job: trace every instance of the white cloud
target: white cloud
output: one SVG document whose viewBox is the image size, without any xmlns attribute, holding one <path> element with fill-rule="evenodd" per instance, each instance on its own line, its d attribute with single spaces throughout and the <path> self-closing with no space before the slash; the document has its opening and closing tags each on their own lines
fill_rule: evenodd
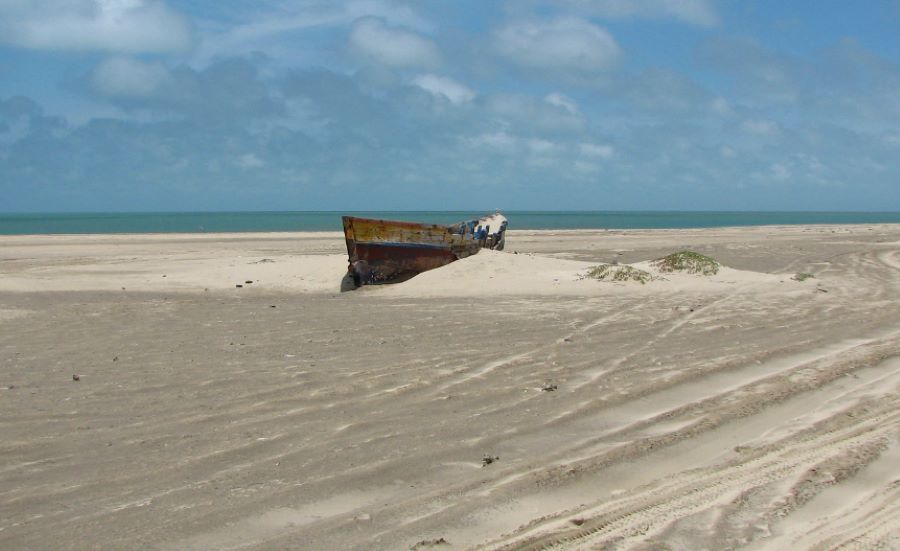
<svg viewBox="0 0 900 551">
<path fill-rule="evenodd" d="M 779 182 L 783 182 L 788 180 L 792 177 L 792 173 L 788 167 L 781 163 L 773 163 L 769 168 L 770 175 L 772 179 Z"/>
<path fill-rule="evenodd" d="M 440 53 L 434 43 L 421 35 L 403 29 L 388 27 L 383 20 L 372 17 L 366 17 L 355 21 L 350 36 L 350 43 L 354 50 L 366 57 L 388 66 L 399 68 L 424 67 L 428 68 L 437 66 L 441 59 Z"/>
<path fill-rule="evenodd" d="M 551 4 L 558 8 L 564 7 L 570 10 L 590 16 L 605 18 L 642 18 L 675 19 L 699 26 L 713 26 L 719 24 L 719 18 L 710 0 L 554 0 Z"/>
<path fill-rule="evenodd" d="M 418 15 L 408 6 L 393 1 L 375 0 L 355 0 L 346 3 L 342 10 L 353 20 L 368 16 L 373 16 L 383 19 L 392 25 L 402 26 L 422 32 L 430 32 L 434 30 L 433 25 L 426 19 Z M 333 0 L 325 0 L 325 4 L 330 6 L 334 4 Z"/>
<path fill-rule="evenodd" d="M 551 93 L 544 97 L 544 101 L 549 104 L 565 109 L 569 114 L 576 115 L 580 113 L 577 103 L 570 98 L 560 93 Z"/>
<path fill-rule="evenodd" d="M 117 57 L 106 60 L 93 71 L 90 78 L 91 84 L 95 90 L 104 95 L 122 98 L 145 98 L 153 96 L 172 84 L 172 77 L 166 68 L 160 63 L 146 63 L 125 57 Z"/>
<path fill-rule="evenodd" d="M 561 146 L 553 142 L 547 140 L 534 138 L 527 141 L 527 146 L 532 153 L 540 155 L 546 155 L 554 153 L 560 150 Z"/>
<path fill-rule="evenodd" d="M 476 95 L 473 90 L 458 82 L 452 79 L 432 74 L 417 75 L 412 82 L 417 86 L 436 96 L 445 98 L 455 105 L 458 105 L 472 100 Z"/>
<path fill-rule="evenodd" d="M 484 103 L 487 110 L 493 118 L 515 128 L 517 133 L 530 134 L 535 132 L 539 133 L 562 134 L 569 135 L 581 133 L 585 130 L 587 119 L 581 112 L 572 113 L 564 107 L 547 100 L 519 94 L 498 94 L 487 97 Z M 566 101 L 560 97 L 556 99 Z"/>
<path fill-rule="evenodd" d="M 545 170 L 552 169 L 560 163 L 558 158 L 546 156 L 537 156 L 534 155 L 524 158 L 524 165 L 529 168 Z M 570 168 L 570 164 L 566 164 L 566 168 Z"/>
<path fill-rule="evenodd" d="M 614 151 L 612 146 L 589 143 L 581 143 L 579 146 L 579 151 L 584 155 L 604 159 L 608 159 L 612 157 Z"/>
<path fill-rule="evenodd" d="M 258 168 L 264 166 L 266 163 L 253 153 L 247 153 L 240 156 L 237 160 L 237 164 L 242 168 Z"/>
<path fill-rule="evenodd" d="M 516 21 L 496 31 L 494 35 L 494 43 L 498 52 L 520 66 L 541 69 L 586 72 L 592 72 L 613 67 L 620 57 L 621 51 L 613 36 L 606 30 L 583 19 L 571 17 L 562 17 L 546 21 Z"/>
<path fill-rule="evenodd" d="M 719 152 L 722 158 L 731 159 L 736 157 L 737 155 L 736 151 L 730 147 L 726 146 L 720 146 Z"/>
<path fill-rule="evenodd" d="M 594 174 L 600 172 L 601 168 L 598 164 L 592 163 L 580 160 L 576 160 L 572 165 L 575 170 L 580 173 L 585 174 Z"/>
<path fill-rule="evenodd" d="M 733 114 L 733 110 L 730 105 L 728 101 L 723 98 L 719 97 L 712 101 L 711 106 L 712 110 L 718 114 L 724 116 L 728 116 Z"/>
<path fill-rule="evenodd" d="M 192 45 L 192 33 L 188 20 L 159 0 L 36 0 L 28 2 L 0 2 L 0 40 L 18 47 L 42 50 L 104 51 L 126 53 L 163 53 L 185 51 Z"/>
<path fill-rule="evenodd" d="M 197 56 L 198 61 L 205 61 L 221 55 L 243 55 L 247 52 L 256 50 L 268 52 L 285 48 L 278 40 L 282 35 L 316 29 L 348 27 L 361 18 L 376 17 L 383 20 L 389 25 L 407 28 L 423 33 L 434 32 L 434 26 L 426 19 L 420 16 L 409 7 L 389 0 L 358 0 L 346 2 L 336 2 L 332 0 L 308 0 L 301 3 L 279 3 L 275 9 L 259 3 L 248 3 L 245 12 L 238 12 L 232 21 L 225 25 L 208 22 L 203 24 L 205 35 Z M 293 49 L 290 57 L 295 63 L 299 57 L 309 54 Z"/>
<path fill-rule="evenodd" d="M 516 149 L 517 142 L 516 138 L 505 132 L 486 133 L 467 139 L 466 142 L 469 146 L 476 148 L 486 148 L 509 153 Z"/>
<path fill-rule="evenodd" d="M 748 120 L 741 123 L 741 128 L 746 132 L 758 135 L 773 135 L 779 132 L 778 126 L 775 122 L 766 120 Z"/>
</svg>

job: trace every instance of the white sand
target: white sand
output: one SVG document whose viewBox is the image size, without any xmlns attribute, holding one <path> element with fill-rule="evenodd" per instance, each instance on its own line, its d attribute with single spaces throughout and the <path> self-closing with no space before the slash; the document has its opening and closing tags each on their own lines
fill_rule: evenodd
<svg viewBox="0 0 900 551">
<path fill-rule="evenodd" d="M 536 549 L 900 548 L 900 226 L 874 225 L 647 231 L 509 231 L 506 253 L 485 252 L 398 284 L 340 292 L 347 264 L 340 234 L 280 234 L 0 237 L 0 549 Z M 648 261 L 684 248 L 719 258 L 725 267 L 715 276 L 668 274 L 646 284 L 601 282 L 580 277 L 591 266 L 615 261 L 649 270 Z M 800 271 L 816 275 L 801 283 L 790 278 Z"/>
<path fill-rule="evenodd" d="M 238 285 L 284 292 L 327 293 L 340 291 L 347 266 L 347 253 L 311 254 L 294 254 L 273 250 L 250 254 L 237 243 L 227 248 L 230 238 L 222 234 L 199 236 L 191 240 L 186 235 L 176 235 L 164 250 L 168 236 L 62 236 L 47 238 L 36 236 L 6 238 L 11 242 L 4 250 L 15 266 L 15 255 L 27 255 L 32 264 L 25 270 L 10 270 L 0 282 L 0 291 L 114 291 L 124 289 L 171 293 L 234 289 Z M 723 267 L 717 275 L 705 277 L 676 273 L 659 273 L 647 260 L 634 266 L 650 272 L 658 279 L 645 286 L 637 287 L 632 283 L 599 282 L 584 278 L 584 274 L 597 263 L 556 258 L 534 253 L 522 254 L 484 250 L 478 254 L 398 284 L 364 288 L 363 292 L 389 296 L 434 297 L 500 296 L 509 295 L 551 296 L 568 295 L 580 296 L 640 292 L 649 293 L 766 284 L 785 279 L 780 276 Z M 242 241 L 255 239 L 286 241 L 284 234 L 263 234 L 256 236 L 240 236 Z M 298 241 L 321 239 L 322 233 L 290 234 Z M 66 253 L 78 250 L 78 258 L 74 262 Z M 336 234 L 326 234 L 335 241 L 341 238 Z M 40 243 L 39 247 L 28 248 L 30 243 Z"/>
</svg>

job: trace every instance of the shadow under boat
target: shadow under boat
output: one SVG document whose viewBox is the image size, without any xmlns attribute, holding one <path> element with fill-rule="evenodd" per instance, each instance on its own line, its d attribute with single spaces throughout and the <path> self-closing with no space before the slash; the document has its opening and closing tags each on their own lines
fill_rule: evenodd
<svg viewBox="0 0 900 551">
<path fill-rule="evenodd" d="M 482 249 L 502 250 L 505 244 L 505 234 L 508 223 L 507 219 L 498 211 L 493 214 L 449 225 L 361 218 L 349 216 L 342 217 L 349 262 L 348 271 L 341 283 L 341 291 L 350 290 L 365 285 L 395 283 L 407 280 L 422 272 L 436 268 L 477 253 Z"/>
</svg>

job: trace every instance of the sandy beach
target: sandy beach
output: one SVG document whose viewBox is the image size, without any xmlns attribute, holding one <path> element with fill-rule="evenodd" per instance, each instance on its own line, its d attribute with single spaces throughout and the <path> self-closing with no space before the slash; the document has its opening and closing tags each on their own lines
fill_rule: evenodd
<svg viewBox="0 0 900 551">
<path fill-rule="evenodd" d="M 506 252 L 487 251 L 401 283 L 342 292 L 347 260 L 342 234 L 319 233 L 38 236 L 0 236 L 0 549 L 204 550 L 209 549 L 900 549 L 900 224 L 666 230 L 508 231 Z M 686 248 L 716 258 L 724 267 L 714 276 L 654 272 L 649 261 Z M 648 283 L 599 281 L 582 277 L 592 265 L 614 262 L 642 267 L 656 277 Z"/>
</svg>

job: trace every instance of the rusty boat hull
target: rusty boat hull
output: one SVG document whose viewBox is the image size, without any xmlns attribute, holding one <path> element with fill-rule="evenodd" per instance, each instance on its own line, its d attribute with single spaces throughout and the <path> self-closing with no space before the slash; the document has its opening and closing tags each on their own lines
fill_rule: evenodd
<svg viewBox="0 0 900 551">
<path fill-rule="evenodd" d="M 476 253 L 483 248 L 502 250 L 505 242 L 506 219 L 498 213 L 477 219 L 446 225 L 361 218 L 348 216 L 342 218 L 349 260 L 348 273 L 356 286 L 392 282 L 402 280 Z"/>
</svg>

